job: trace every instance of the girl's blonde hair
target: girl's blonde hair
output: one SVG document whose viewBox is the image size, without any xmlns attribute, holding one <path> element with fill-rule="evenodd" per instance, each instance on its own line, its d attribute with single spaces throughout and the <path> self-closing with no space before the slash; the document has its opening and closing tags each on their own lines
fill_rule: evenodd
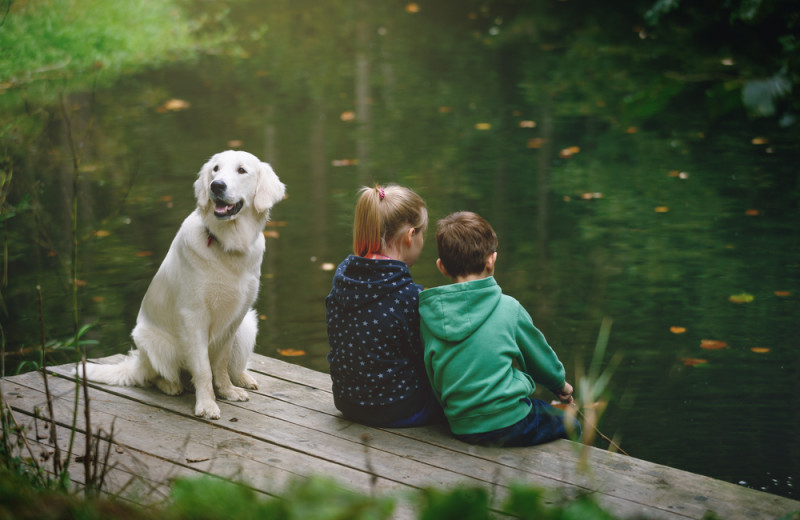
<svg viewBox="0 0 800 520">
<path fill-rule="evenodd" d="M 359 191 L 360 195 L 355 210 L 353 234 L 353 250 L 355 255 L 364 256 L 379 252 L 392 242 L 395 236 L 404 225 L 409 225 L 421 232 L 425 231 L 428 223 L 426 207 L 424 200 L 412 190 L 395 184 L 384 186 L 377 185 L 373 188 L 364 187 Z"/>
</svg>

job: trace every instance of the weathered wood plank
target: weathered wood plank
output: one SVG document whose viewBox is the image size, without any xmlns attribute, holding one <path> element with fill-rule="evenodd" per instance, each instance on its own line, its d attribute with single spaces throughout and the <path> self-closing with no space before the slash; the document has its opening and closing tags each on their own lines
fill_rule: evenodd
<svg viewBox="0 0 800 520">
<path fill-rule="evenodd" d="M 521 481 L 568 496 L 591 493 L 599 503 L 618 516 L 673 519 L 700 518 L 709 510 L 724 518 L 775 518 L 800 509 L 799 502 L 590 447 L 582 455 L 580 445 L 565 440 L 530 448 L 492 449 L 468 445 L 453 438 L 444 425 L 409 429 L 377 429 L 345 421 L 332 404 L 330 376 L 276 359 L 255 355 L 250 364 L 260 389 L 251 393 L 251 401 L 239 403 L 220 401 L 222 420 L 210 421 L 193 417 L 194 394 L 170 397 L 152 389 L 90 385 L 92 426 L 107 428 L 116 420 L 114 443 L 121 461 L 113 477 L 114 486 L 122 486 L 127 475 L 144 475 L 142 486 L 160 486 L 158 496 L 164 496 L 164 485 L 174 476 L 189 474 L 213 474 L 242 481 L 265 493 L 277 494 L 290 479 L 314 474 L 331 475 L 349 487 L 366 492 L 374 491 L 393 493 L 428 486 L 446 487 L 472 485 L 490 488 L 499 509 L 511 483 Z M 46 410 L 41 373 L 33 373 L 6 379 L 2 387 L 13 410 L 31 421 L 36 409 Z M 55 415 L 64 433 L 72 418 L 75 386 L 70 366 L 52 367 L 51 390 L 57 397 Z M 413 518 L 413 507 L 401 503 L 396 516 L 400 518 Z M 79 411 L 77 433 L 84 433 L 83 416 Z M 135 460 L 144 460 L 150 473 L 145 473 Z M 117 362 L 118 355 L 100 362 Z"/>
<path fill-rule="evenodd" d="M 694 518 L 700 518 L 710 510 L 725 518 L 757 518 L 765 516 L 778 517 L 800 508 L 800 502 L 649 462 L 593 448 L 587 449 L 585 462 L 579 446 L 569 441 L 559 441 L 535 448 L 494 449 L 470 446 L 445 435 L 437 428 L 426 427 L 392 431 L 440 448 L 491 460 L 520 471 L 528 472 L 537 484 L 542 477 L 560 480 L 591 489 L 599 494 L 616 497 Z M 285 396 L 289 400 L 331 415 L 338 415 L 331 398 L 326 399 L 317 392 L 302 392 L 294 385 L 281 382 L 295 381 L 325 393 L 330 392 L 331 384 L 327 375 L 274 359 L 256 355 L 252 366 L 253 370 L 275 379 L 264 387 L 276 389 L 272 394 L 276 399 Z M 578 471 L 582 462 L 588 465 L 588 473 Z"/>
</svg>

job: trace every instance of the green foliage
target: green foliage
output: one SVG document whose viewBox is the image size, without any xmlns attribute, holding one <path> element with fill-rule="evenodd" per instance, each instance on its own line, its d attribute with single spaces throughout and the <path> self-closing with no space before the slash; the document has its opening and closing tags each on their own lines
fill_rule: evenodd
<svg viewBox="0 0 800 520">
<path fill-rule="evenodd" d="M 312 518 L 316 520 L 340 519 L 377 520 L 389 518 L 393 509 L 393 500 L 386 498 L 375 498 L 351 492 L 332 480 L 318 477 L 292 482 L 282 499 L 261 497 L 250 489 L 235 483 L 210 477 L 182 479 L 175 482 L 172 493 L 172 500 L 166 511 L 166 516 L 170 518 L 200 520 L 226 520 L 233 518 L 244 520 L 267 520 L 271 519 L 300 520 Z"/>
<path fill-rule="evenodd" d="M 507 504 L 507 512 L 515 515 L 522 520 L 612 520 L 614 517 L 604 510 L 589 497 L 585 495 L 580 496 L 572 500 L 566 501 L 560 506 L 548 506 L 542 491 L 522 485 L 516 485 L 511 487 L 511 492 Z"/>
<path fill-rule="evenodd" d="M 421 492 L 424 500 L 424 506 L 419 518 L 423 520 L 486 520 L 490 519 L 489 508 L 489 497 L 487 489 L 471 487 L 458 487 L 448 491 L 431 488 L 427 488 Z"/>
</svg>

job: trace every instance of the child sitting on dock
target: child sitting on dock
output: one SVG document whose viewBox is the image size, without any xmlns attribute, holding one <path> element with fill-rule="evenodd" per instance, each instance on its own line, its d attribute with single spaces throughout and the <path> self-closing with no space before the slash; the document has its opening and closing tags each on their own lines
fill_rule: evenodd
<svg viewBox="0 0 800 520">
<path fill-rule="evenodd" d="M 423 348 L 419 330 L 418 297 L 423 288 L 412 281 L 409 269 L 416 261 L 423 247 L 423 234 L 429 224 L 424 200 L 413 191 L 401 186 L 389 185 L 384 187 L 362 188 L 355 211 L 353 252 L 336 269 L 330 293 L 326 299 L 327 328 L 330 348 L 328 356 L 333 387 L 334 404 L 348 419 L 373 426 L 394 427 L 408 427 L 444 421 L 444 416 L 430 386 L 423 363 Z"/>
<path fill-rule="evenodd" d="M 564 403 L 573 403 L 573 388 L 565 379 L 564 367 L 542 334 L 534 325 L 530 316 L 517 300 L 504 294 L 493 276 L 498 244 L 495 232 L 486 220 L 472 212 L 457 212 L 439 221 L 436 235 L 439 257 L 435 263 L 442 274 L 452 279 L 454 284 L 425 290 L 420 295 L 421 331 L 424 343 L 426 370 L 436 395 L 442 405 L 452 432 L 458 439 L 474 444 L 498 446 L 529 446 L 567 437 L 567 430 L 579 436 L 580 427 L 576 420 L 545 402 L 531 397 L 537 381 L 549 389 Z"/>
</svg>

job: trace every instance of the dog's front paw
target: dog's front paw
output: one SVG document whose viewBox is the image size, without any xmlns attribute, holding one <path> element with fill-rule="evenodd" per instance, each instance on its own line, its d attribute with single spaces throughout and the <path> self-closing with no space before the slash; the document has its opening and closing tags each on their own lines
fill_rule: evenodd
<svg viewBox="0 0 800 520">
<path fill-rule="evenodd" d="M 232 386 L 226 390 L 219 389 L 217 393 L 220 398 L 230 401 L 249 401 L 249 396 L 248 392 L 241 388 L 239 388 Z"/>
<path fill-rule="evenodd" d="M 176 396 L 181 394 L 183 391 L 183 385 L 180 381 L 176 382 L 172 382 L 160 377 L 155 380 L 155 384 L 159 390 L 168 395 Z"/>
<path fill-rule="evenodd" d="M 215 420 L 220 418 L 220 410 L 218 406 L 214 401 L 209 401 L 205 402 L 197 401 L 195 408 L 195 415 L 199 417 Z"/>
<path fill-rule="evenodd" d="M 251 375 L 246 372 L 242 372 L 232 381 L 235 386 L 247 389 L 254 390 L 258 389 L 258 385 L 255 379 Z"/>
</svg>

